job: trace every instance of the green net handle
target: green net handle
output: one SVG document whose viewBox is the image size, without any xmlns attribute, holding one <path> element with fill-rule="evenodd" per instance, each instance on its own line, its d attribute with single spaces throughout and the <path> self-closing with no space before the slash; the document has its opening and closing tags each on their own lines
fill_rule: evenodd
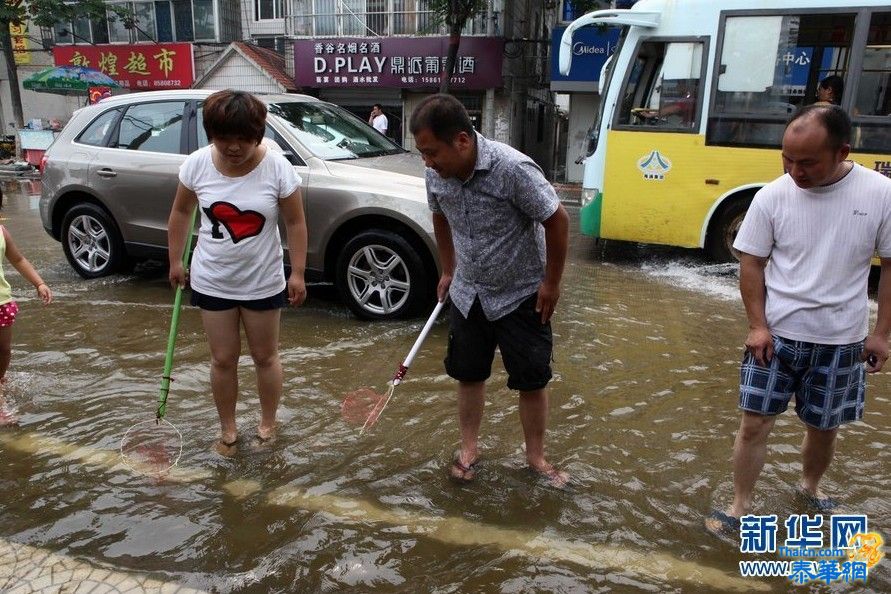
<svg viewBox="0 0 891 594">
<path fill-rule="evenodd" d="M 158 401 L 156 418 L 159 422 L 166 414 L 167 402 L 171 380 L 171 373 L 181 307 L 183 290 L 183 286 L 177 286 L 174 299 L 172 315 L 167 344 L 165 360 Z M 198 215 L 198 208 L 197 204 L 192 213 L 191 220 L 188 230 L 185 247 L 182 258 L 183 267 L 187 270 L 192 244 L 194 230 Z"/>
</svg>

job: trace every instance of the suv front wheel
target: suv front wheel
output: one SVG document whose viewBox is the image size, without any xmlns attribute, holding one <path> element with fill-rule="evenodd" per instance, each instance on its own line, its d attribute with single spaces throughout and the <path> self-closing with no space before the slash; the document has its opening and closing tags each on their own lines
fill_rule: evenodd
<svg viewBox="0 0 891 594">
<path fill-rule="evenodd" d="M 109 275 L 117 271 L 124 259 L 124 247 L 117 227 L 109 215 L 99 206 L 89 203 L 84 203 L 71 208 L 65 215 L 62 225 L 62 237 L 63 251 L 70 264 L 82 278 L 96 278 Z"/>
<path fill-rule="evenodd" d="M 340 253 L 336 268 L 336 284 L 341 297 L 358 317 L 365 319 L 389 319 L 405 317 L 414 313 L 422 304 L 428 290 L 426 272 L 421 258 L 414 248 L 401 235 L 385 230 L 374 230 L 361 233 L 348 242 Z"/>
</svg>

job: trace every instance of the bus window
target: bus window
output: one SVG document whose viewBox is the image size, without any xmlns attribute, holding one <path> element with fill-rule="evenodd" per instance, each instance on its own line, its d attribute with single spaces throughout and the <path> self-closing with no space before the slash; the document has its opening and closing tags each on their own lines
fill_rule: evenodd
<svg viewBox="0 0 891 594">
<path fill-rule="evenodd" d="M 616 126 L 629 126 L 639 129 L 678 130 L 692 130 L 696 127 L 703 65 L 703 44 L 699 42 L 665 42 L 648 41 L 641 43 L 622 93 L 622 106 L 617 116 Z"/>
<path fill-rule="evenodd" d="M 891 116 L 891 13 L 877 13 L 872 15 L 863 62 L 863 67 L 855 103 L 855 115 Z"/>
<path fill-rule="evenodd" d="M 855 14 L 813 14 L 808 15 L 752 16 L 733 16 L 726 19 L 722 43 L 717 90 L 707 132 L 707 143 L 743 146 L 779 147 L 788 116 L 799 106 L 815 102 L 817 83 L 831 73 L 846 78 L 855 23 Z"/>
<path fill-rule="evenodd" d="M 885 153 L 891 145 L 891 13 L 885 12 L 872 14 L 863 61 L 863 65 L 853 109 L 852 146 L 853 150 Z"/>
</svg>

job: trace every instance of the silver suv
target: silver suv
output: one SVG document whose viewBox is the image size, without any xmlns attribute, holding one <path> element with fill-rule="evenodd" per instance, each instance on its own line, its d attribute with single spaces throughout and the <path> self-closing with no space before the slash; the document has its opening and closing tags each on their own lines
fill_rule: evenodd
<svg viewBox="0 0 891 594">
<path fill-rule="evenodd" d="M 332 282 L 354 313 L 369 320 L 412 315 L 434 298 L 438 269 L 430 214 L 427 208 L 422 162 L 340 107 L 303 95 L 258 95 L 268 106 L 266 140 L 274 150 L 281 150 L 302 177 L 309 241 L 307 260 L 307 281 Z M 82 277 L 93 278 L 112 274 L 138 259 L 166 258 L 167 241 L 166 224 L 177 185 L 178 168 L 188 154 L 209 143 L 202 124 L 202 102 L 213 91 L 187 90 L 137 93 L 113 97 L 77 111 L 44 157 L 40 209 L 43 226 L 62 246 L 69 263 Z"/>
</svg>

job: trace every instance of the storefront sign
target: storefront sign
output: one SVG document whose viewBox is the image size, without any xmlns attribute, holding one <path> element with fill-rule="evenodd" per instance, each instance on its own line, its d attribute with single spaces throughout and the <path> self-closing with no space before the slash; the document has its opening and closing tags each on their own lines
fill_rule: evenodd
<svg viewBox="0 0 891 594">
<path fill-rule="evenodd" d="M 18 25 L 10 23 L 9 25 L 11 41 L 15 62 L 18 65 L 24 65 L 31 64 L 31 54 L 28 33 L 28 23 L 22 23 Z"/>
<path fill-rule="evenodd" d="M 31 55 L 29 39 L 28 22 L 26 19 L 19 23 L 9 22 L 9 29 L 10 39 L 14 57 L 14 61 L 16 65 L 24 65 L 31 64 Z M 24 0 L 6 0 L 7 12 L 14 13 L 22 13 L 27 14 L 27 7 L 21 8 Z"/>
<path fill-rule="evenodd" d="M 565 76 L 561 75 L 558 67 L 559 45 L 565 28 L 560 27 L 553 30 L 552 36 L 551 59 L 551 91 L 596 91 L 600 73 L 607 59 L 615 50 L 618 41 L 619 31 L 616 27 L 603 30 L 593 27 L 585 27 L 578 29 L 574 32 L 572 43 L 572 60 L 570 72 Z"/>
<path fill-rule="evenodd" d="M 133 90 L 152 90 L 189 88 L 194 80 L 194 67 L 191 43 L 161 43 L 156 44 L 122 45 L 89 45 L 57 46 L 53 49 L 55 65 L 73 65 L 96 69 L 106 74 L 123 87 Z"/>
<path fill-rule="evenodd" d="M 407 38 L 390 37 L 386 38 L 345 38 L 318 40 L 294 40 L 295 64 L 295 84 L 300 87 L 323 88 L 387 87 L 392 88 L 438 88 L 448 52 L 448 37 Z M 478 90 L 501 87 L 502 83 L 503 38 L 463 37 L 460 43 L 456 65 L 449 88 Z"/>
</svg>

